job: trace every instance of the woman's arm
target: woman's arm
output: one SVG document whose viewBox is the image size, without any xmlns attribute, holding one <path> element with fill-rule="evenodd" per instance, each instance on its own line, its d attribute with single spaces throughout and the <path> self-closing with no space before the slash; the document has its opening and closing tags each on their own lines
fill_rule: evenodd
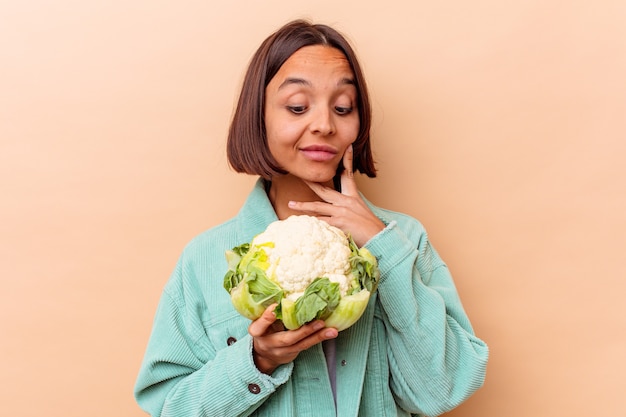
<svg viewBox="0 0 626 417">
<path fill-rule="evenodd" d="M 293 368 L 292 364 L 281 365 L 270 376 L 260 372 L 255 366 L 252 354 L 252 337 L 245 333 L 235 342 L 224 340 L 223 346 L 215 346 L 205 331 L 202 314 L 206 314 L 207 310 L 197 289 L 184 289 L 192 279 L 184 272 L 180 261 L 170 281 L 165 289 L 156 314 L 152 332 L 135 387 L 136 398 L 141 407 L 152 416 L 182 417 L 227 415 L 236 416 L 247 416 L 261 405 L 279 386 L 287 381 Z"/>
<path fill-rule="evenodd" d="M 488 356 L 488 349 L 485 343 L 475 336 L 469 320 L 464 311 L 449 270 L 430 243 L 424 230 L 418 222 L 408 216 L 399 218 L 403 225 L 393 222 L 365 246 L 378 258 L 382 277 L 378 289 L 378 296 L 388 336 L 388 356 L 391 373 L 391 387 L 400 406 L 408 411 L 434 416 L 450 410 L 465 400 L 483 384 Z"/>
</svg>

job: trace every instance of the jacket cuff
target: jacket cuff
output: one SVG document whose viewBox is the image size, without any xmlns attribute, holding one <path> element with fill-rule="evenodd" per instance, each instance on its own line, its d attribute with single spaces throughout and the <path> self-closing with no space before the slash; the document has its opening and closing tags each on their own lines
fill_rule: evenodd
<svg viewBox="0 0 626 417">
<path fill-rule="evenodd" d="M 289 379 L 293 369 L 293 363 L 282 365 L 277 368 L 272 375 L 267 375 L 259 371 L 255 366 L 252 354 L 252 344 L 253 340 L 250 334 L 246 336 L 227 349 L 228 353 L 226 360 L 232 363 L 241 362 L 242 357 L 246 358 L 246 362 L 245 366 L 232 366 L 226 368 L 231 385 L 233 389 L 240 398 L 242 402 L 246 402 L 252 405 L 259 403 L 272 393 Z"/>
</svg>

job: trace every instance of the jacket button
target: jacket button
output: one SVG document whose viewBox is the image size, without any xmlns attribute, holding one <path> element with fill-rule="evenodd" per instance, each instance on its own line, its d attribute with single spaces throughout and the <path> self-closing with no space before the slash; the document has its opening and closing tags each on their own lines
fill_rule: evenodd
<svg viewBox="0 0 626 417">
<path fill-rule="evenodd" d="M 259 394 L 261 392 L 261 388 L 256 384 L 250 384 L 248 385 L 248 389 L 251 393 L 255 394 Z"/>
<path fill-rule="evenodd" d="M 341 366 L 345 366 L 347 365 L 347 361 L 346 360 L 342 360 L 341 362 Z"/>
<path fill-rule="evenodd" d="M 233 337 L 229 337 L 226 342 L 228 346 L 233 345 L 237 340 L 237 339 Z"/>
</svg>

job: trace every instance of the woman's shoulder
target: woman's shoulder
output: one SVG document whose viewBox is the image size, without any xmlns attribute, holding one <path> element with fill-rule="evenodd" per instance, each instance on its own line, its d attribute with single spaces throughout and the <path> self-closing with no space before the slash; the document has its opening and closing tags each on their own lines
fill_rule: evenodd
<svg viewBox="0 0 626 417">
<path fill-rule="evenodd" d="M 217 248 L 222 249 L 226 247 L 237 240 L 239 228 L 237 218 L 236 216 L 204 230 L 196 235 L 184 246 L 183 253 L 190 255 L 201 253 L 206 253 L 211 250 Z"/>
</svg>

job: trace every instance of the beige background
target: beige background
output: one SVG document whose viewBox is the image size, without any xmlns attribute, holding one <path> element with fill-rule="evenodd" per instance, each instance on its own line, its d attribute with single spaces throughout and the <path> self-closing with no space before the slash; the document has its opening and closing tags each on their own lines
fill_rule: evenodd
<svg viewBox="0 0 626 417">
<path fill-rule="evenodd" d="M 117 0 L 101 1 L 1 0 L 0 15 L 0 402 L 3 416 L 142 416 L 131 393 L 160 293 L 184 244 L 197 234 L 235 214 L 255 178 L 235 174 L 225 165 L 225 134 L 246 62 L 263 38 L 290 18 L 305 17 L 335 25 L 354 41 L 371 86 L 375 115 L 373 132 L 380 173 L 378 180 L 361 179 L 362 190 L 375 202 L 420 218 L 452 271 L 477 333 L 490 344 L 491 356 L 485 387 L 449 416 L 519 417 L 523 416 L 624 415 L 626 331 L 626 239 L 625 153 L 626 149 L 626 2 L 621 0 L 437 1 L 191 1 Z"/>
</svg>

